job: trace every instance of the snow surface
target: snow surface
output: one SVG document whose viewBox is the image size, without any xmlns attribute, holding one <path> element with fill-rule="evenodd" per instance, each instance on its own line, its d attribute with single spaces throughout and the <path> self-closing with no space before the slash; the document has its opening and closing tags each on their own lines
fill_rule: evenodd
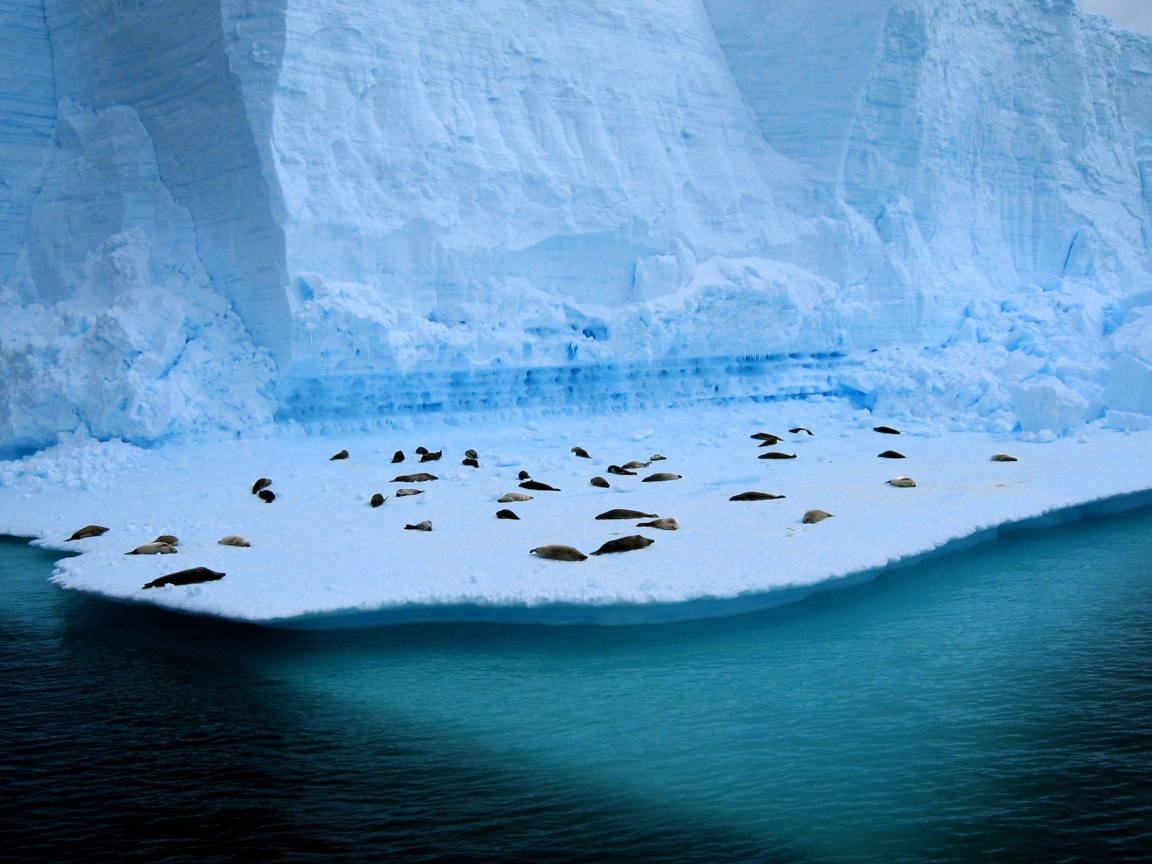
<svg viewBox="0 0 1152 864">
<path fill-rule="evenodd" d="M 946 431 L 926 417 L 896 436 L 871 431 L 881 418 L 843 402 L 819 398 L 674 411 L 560 414 L 527 419 L 454 416 L 396 423 L 396 428 L 307 435 L 281 428 L 262 438 L 172 443 L 150 450 L 78 436 L 19 462 L 0 463 L 0 532 L 37 537 L 39 546 L 84 553 L 60 560 L 53 581 L 66 589 L 185 612 L 287 627 L 334 627 L 417 620 L 496 620 L 619 623 L 729 614 L 797 599 L 812 591 L 969 540 L 989 539 L 1004 524 L 1074 518 L 1085 504 L 1125 508 L 1148 502 L 1148 495 L 1118 498 L 1152 489 L 1152 431 L 1122 433 L 1091 426 L 1074 438 Z M 650 548 L 571 562 L 537 559 L 529 549 L 561 542 L 589 553 L 611 538 L 635 532 L 656 540 Z M 593 516 L 616 507 L 676 517 L 680 531 L 637 529 L 635 521 L 596 521 Z M 145 581 L 197 565 L 227 573 L 221 581 L 141 591 Z M 534 492 L 531 502 L 498 504 L 497 498 L 518 488 L 519 470 L 562 490 Z M 163 532 L 181 538 L 176 555 L 124 556 Z M 606 473 L 607 466 L 657 454 L 668 457 L 630 478 Z M 73 531 L 92 522 L 111 529 L 100 538 L 63 542 Z M 249 489 L 260 476 L 270 477 L 277 500 L 265 505 Z M 750 489 L 784 495 L 779 501 L 730 502 L 730 496 Z M 433 483 L 394 483 L 392 477 L 423 469 L 439 476 Z M 445 453 L 440 461 L 418 464 L 411 452 L 420 444 Z M 783 435 L 784 443 L 763 449 L 749 436 L 758 430 Z M 813 507 L 835 514 L 817 525 L 802 525 L 802 514 Z M 234 532 L 248 538 L 251 548 L 222 547 L 216 540 Z M 659 470 L 683 474 L 680 480 L 644 484 L 642 477 Z M 459 464 L 469 446 L 480 452 L 479 470 Z M 768 449 L 797 454 L 795 460 L 759 460 Z M 895 488 L 885 481 L 911 475 L 917 488 Z M 495 519 L 502 506 L 517 512 L 520 522 Z M 434 524 L 431 533 L 403 529 L 425 519 Z M 996 452 L 1011 452 L 1019 462 L 991 462 Z M 423 495 L 396 498 L 401 487 L 422 488 Z M 877 458 L 887 448 L 905 453 L 903 460 Z M 588 484 L 594 474 L 610 480 L 609 490 Z M 382 507 L 368 506 L 375 491 L 389 496 Z M 409 455 L 403 465 L 389 463 L 396 448 Z M 590 450 L 591 461 L 571 454 L 573 445 Z M 796 424 L 816 434 L 788 434 Z M 343 447 L 350 459 L 329 461 Z"/>
</svg>

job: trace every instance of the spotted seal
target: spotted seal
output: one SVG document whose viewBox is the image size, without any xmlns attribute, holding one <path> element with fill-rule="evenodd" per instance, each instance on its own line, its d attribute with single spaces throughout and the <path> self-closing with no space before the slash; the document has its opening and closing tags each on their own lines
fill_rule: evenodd
<svg viewBox="0 0 1152 864">
<path fill-rule="evenodd" d="M 560 544 L 548 544 L 529 550 L 530 554 L 534 554 L 541 558 L 565 561 L 582 561 L 589 557 L 573 547 Z"/>
<path fill-rule="evenodd" d="M 149 542 L 141 545 L 126 553 L 128 555 L 173 554 L 177 552 L 176 548 L 170 544 L 159 542 Z"/>
</svg>

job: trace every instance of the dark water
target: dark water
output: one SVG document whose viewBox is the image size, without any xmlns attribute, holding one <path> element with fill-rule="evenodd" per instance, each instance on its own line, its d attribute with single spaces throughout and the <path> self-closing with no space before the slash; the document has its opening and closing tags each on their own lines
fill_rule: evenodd
<svg viewBox="0 0 1152 864">
<path fill-rule="evenodd" d="M 333 633 L 279 632 L 188 618 L 68 595 L 45 583 L 53 558 L 13 540 L 0 544 L 0 860 L 60 862 L 304 861 L 1013 862 L 1152 860 L 1152 510 L 1024 534 L 754 616 L 688 624 L 613 628 L 435 625 Z"/>
</svg>

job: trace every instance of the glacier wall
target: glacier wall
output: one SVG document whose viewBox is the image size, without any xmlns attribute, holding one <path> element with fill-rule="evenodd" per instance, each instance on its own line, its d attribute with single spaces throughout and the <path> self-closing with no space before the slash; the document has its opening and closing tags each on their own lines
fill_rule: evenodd
<svg viewBox="0 0 1152 864">
<path fill-rule="evenodd" d="M 465 0 L 452 4 L 395 4 L 372 0 L 0 0 L 0 24 L 16 61 L 0 72 L 0 388 L 0 448 L 38 447 L 83 424 L 95 434 L 147 441 L 203 429 L 240 429 L 278 417 L 315 419 L 562 402 L 637 405 L 680 400 L 842 393 L 889 414 L 933 412 L 956 422 L 1057 433 L 1099 416 L 1130 426 L 1152 411 L 1152 345 L 1145 337 L 1152 275 L 1152 38 L 1116 31 L 1069 0 L 627 0 L 577 0 L 559 7 L 530 0 Z"/>
</svg>

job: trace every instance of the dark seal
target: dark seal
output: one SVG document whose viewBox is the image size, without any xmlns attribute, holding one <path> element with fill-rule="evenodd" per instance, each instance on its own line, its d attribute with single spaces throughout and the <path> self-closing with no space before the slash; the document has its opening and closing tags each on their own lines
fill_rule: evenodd
<svg viewBox="0 0 1152 864">
<path fill-rule="evenodd" d="M 74 532 L 66 541 L 72 541 L 99 536 L 108 531 L 106 527 L 94 525 L 88 525 Z"/>
<path fill-rule="evenodd" d="M 657 518 L 658 514 L 649 513 L 628 509 L 618 509 L 609 510 L 596 516 L 595 520 L 629 520 L 643 518 Z"/>
<path fill-rule="evenodd" d="M 897 451 L 891 450 L 886 450 L 879 454 L 878 453 L 878 458 L 901 459 L 906 458 L 905 456 Z"/>
<path fill-rule="evenodd" d="M 630 535 L 605 542 L 598 550 L 591 553 L 593 555 L 598 555 L 636 550 L 652 545 L 655 541 L 641 535 Z"/>
<path fill-rule="evenodd" d="M 754 501 L 775 500 L 784 498 L 786 496 L 754 491 L 747 491 L 730 497 L 729 501 Z"/>
<path fill-rule="evenodd" d="M 217 572 L 205 567 L 197 567 L 168 574 L 143 585 L 142 589 L 156 588 L 168 585 L 186 585 L 218 580 L 227 575 L 222 572 Z"/>
</svg>

